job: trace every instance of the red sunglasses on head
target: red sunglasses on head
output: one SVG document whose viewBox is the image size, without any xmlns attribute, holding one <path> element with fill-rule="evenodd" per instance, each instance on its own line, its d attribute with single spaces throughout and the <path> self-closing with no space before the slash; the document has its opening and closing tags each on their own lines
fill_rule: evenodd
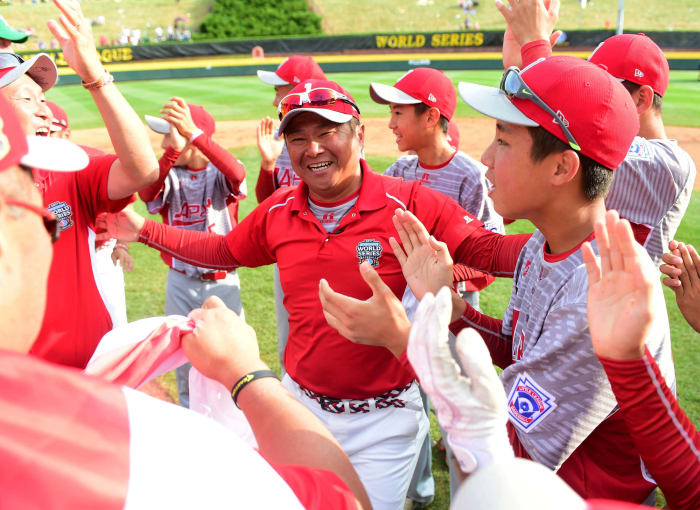
<svg viewBox="0 0 700 510">
<path fill-rule="evenodd" d="M 321 88 L 311 89 L 306 91 L 289 94 L 282 99 L 278 107 L 278 113 L 280 121 L 287 113 L 295 109 L 302 108 L 304 104 L 308 104 L 312 107 L 323 107 L 332 105 L 338 100 L 342 101 L 350 105 L 360 114 L 358 106 L 349 98 L 343 94 L 329 88 Z"/>
<path fill-rule="evenodd" d="M 48 234 L 50 235 L 52 243 L 54 243 L 59 239 L 58 220 L 55 215 L 47 209 L 36 206 L 25 202 L 13 200 L 5 200 L 7 205 L 20 207 L 26 209 L 39 215 L 42 217 L 45 228 Z"/>
</svg>

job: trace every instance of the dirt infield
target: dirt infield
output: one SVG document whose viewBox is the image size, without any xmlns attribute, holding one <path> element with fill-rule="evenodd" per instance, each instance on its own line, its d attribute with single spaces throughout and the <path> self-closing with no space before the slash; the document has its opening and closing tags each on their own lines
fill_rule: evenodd
<svg viewBox="0 0 700 510">
<path fill-rule="evenodd" d="M 477 158 L 490 142 L 493 136 L 494 124 L 491 119 L 481 118 L 456 118 L 460 133 L 460 149 Z M 401 154 L 396 148 L 394 137 L 387 128 L 388 118 L 368 118 L 363 120 L 366 126 L 366 144 L 365 149 L 368 154 L 397 157 Z M 222 146 L 230 148 L 256 144 L 255 129 L 258 121 L 218 121 L 215 138 Z M 667 126 L 667 136 L 678 140 L 680 145 L 690 153 L 696 164 L 700 165 L 700 128 Z M 72 131 L 72 140 L 77 143 L 92 146 L 107 151 L 111 151 L 111 145 L 104 128 Z M 160 144 L 161 136 L 149 130 L 149 136 L 156 152 L 160 152 Z M 695 189 L 700 189 L 700 175 L 695 181 Z"/>
</svg>

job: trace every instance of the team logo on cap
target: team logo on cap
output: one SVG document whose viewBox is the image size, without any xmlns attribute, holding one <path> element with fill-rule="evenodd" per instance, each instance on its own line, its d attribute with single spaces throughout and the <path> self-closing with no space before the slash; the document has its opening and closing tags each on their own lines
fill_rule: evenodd
<svg viewBox="0 0 700 510">
<path fill-rule="evenodd" d="M 563 125 L 568 128 L 569 126 L 569 122 L 564 115 L 560 110 L 557 110 L 556 114 L 557 118 L 559 118 Z M 553 123 L 558 124 L 558 123 L 555 119 L 551 119 Z"/>
<path fill-rule="evenodd" d="M 542 388 L 525 372 L 516 379 L 508 398 L 508 411 L 512 423 L 524 432 L 529 433 L 551 413 L 556 408 L 555 399 L 552 395 Z"/>
<path fill-rule="evenodd" d="M 637 77 L 641 78 L 644 77 L 644 73 L 639 69 L 635 68 L 634 72 L 634 76 Z"/>
<path fill-rule="evenodd" d="M 428 100 L 432 102 L 436 102 L 437 101 L 435 97 L 431 92 L 428 97 Z"/>
<path fill-rule="evenodd" d="M 381 243 L 373 239 L 365 239 L 357 244 L 356 253 L 360 263 L 366 260 L 374 267 L 379 266 L 379 258 L 381 257 L 383 250 Z"/>
<path fill-rule="evenodd" d="M 55 215 L 58 220 L 58 228 L 60 232 L 69 228 L 73 225 L 72 214 L 72 209 L 70 205 L 65 202 L 61 201 L 57 201 L 48 205 L 48 209 Z"/>
</svg>

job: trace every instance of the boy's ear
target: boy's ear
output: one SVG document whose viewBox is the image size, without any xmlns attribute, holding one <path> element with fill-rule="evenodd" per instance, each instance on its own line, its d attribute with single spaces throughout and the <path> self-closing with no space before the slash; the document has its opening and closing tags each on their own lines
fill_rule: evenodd
<svg viewBox="0 0 700 510">
<path fill-rule="evenodd" d="M 571 150 L 566 150 L 560 153 L 556 153 L 551 155 L 554 159 L 555 168 L 551 178 L 551 183 L 556 186 L 562 186 L 574 180 L 579 173 L 581 168 L 581 163 L 579 158 L 575 151 Z"/>
<path fill-rule="evenodd" d="M 430 107 L 426 112 L 426 118 L 429 129 L 439 125 L 440 121 L 440 113 L 439 109 L 435 107 Z"/>
</svg>

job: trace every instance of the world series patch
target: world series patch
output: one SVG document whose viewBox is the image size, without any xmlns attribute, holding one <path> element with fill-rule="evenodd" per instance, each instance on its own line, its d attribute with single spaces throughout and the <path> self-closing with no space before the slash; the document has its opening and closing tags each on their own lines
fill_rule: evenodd
<svg viewBox="0 0 700 510">
<path fill-rule="evenodd" d="M 72 209 L 70 205 L 65 202 L 61 201 L 56 201 L 49 204 L 47 208 L 55 215 L 58 220 L 58 228 L 60 232 L 67 229 L 73 225 L 72 214 Z"/>
<path fill-rule="evenodd" d="M 556 408 L 555 398 L 541 387 L 525 372 L 517 378 L 508 397 L 508 410 L 512 423 L 524 432 L 529 433 L 549 414 Z"/>
<path fill-rule="evenodd" d="M 381 243 L 373 239 L 365 239 L 358 243 L 356 247 L 356 253 L 360 264 L 366 260 L 374 267 L 379 266 L 379 258 L 381 257 L 383 250 Z"/>
</svg>

